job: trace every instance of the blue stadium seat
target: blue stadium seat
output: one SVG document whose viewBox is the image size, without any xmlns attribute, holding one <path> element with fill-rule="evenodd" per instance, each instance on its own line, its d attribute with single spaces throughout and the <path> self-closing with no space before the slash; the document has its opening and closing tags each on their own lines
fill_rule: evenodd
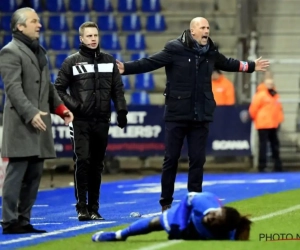
<svg viewBox="0 0 300 250">
<path fill-rule="evenodd" d="M 107 50 L 121 50 L 121 45 L 117 33 L 113 33 L 109 34 L 103 34 L 101 38 L 101 48 Z"/>
<path fill-rule="evenodd" d="M 118 12 L 136 12 L 137 10 L 136 0 L 118 0 Z"/>
<path fill-rule="evenodd" d="M 88 21 L 91 21 L 91 18 L 89 14 L 88 13 L 84 15 L 74 15 L 73 19 L 73 23 L 72 27 L 74 30 L 78 30 L 81 24 Z"/>
<path fill-rule="evenodd" d="M 13 12 L 18 8 L 17 1 L 18 0 L 1 0 L 0 3 L 0 12 L 6 13 L 9 12 Z"/>
<path fill-rule="evenodd" d="M 3 40 L 2 45 L 3 47 L 9 43 L 12 39 L 12 35 L 11 34 L 7 34 L 3 36 Z"/>
<path fill-rule="evenodd" d="M 48 1 L 50 0 L 46 1 L 45 2 L 45 10 L 46 10 L 50 12 L 66 12 L 66 10 L 65 1 L 63 0 L 54 0 Z"/>
<path fill-rule="evenodd" d="M 71 0 L 69 4 L 69 10 L 73 12 L 86 12 L 90 11 L 89 7 L 88 2 L 87 0 Z"/>
<path fill-rule="evenodd" d="M 135 77 L 135 89 L 138 90 L 145 90 L 149 91 L 154 90 L 155 86 L 153 75 L 152 73 L 144 73 L 142 74 L 137 74 Z"/>
<path fill-rule="evenodd" d="M 62 54 L 57 54 L 55 58 L 55 67 L 57 68 L 61 68 L 62 64 L 67 57 L 69 56 L 69 53 L 66 53 Z"/>
<path fill-rule="evenodd" d="M 48 62 L 49 69 L 52 70 L 53 68 L 51 61 L 49 58 L 48 54 L 46 57 Z"/>
<path fill-rule="evenodd" d="M 138 92 L 133 92 L 131 95 L 131 99 L 130 104 L 135 105 L 146 105 L 150 104 L 150 99 L 149 94 L 145 91 L 140 91 Z"/>
<path fill-rule="evenodd" d="M 124 85 L 124 89 L 126 90 L 130 90 L 131 88 L 130 80 L 128 75 L 121 75 L 122 81 Z"/>
<path fill-rule="evenodd" d="M 7 31 L 11 31 L 10 27 L 11 15 L 3 15 L 1 18 L 0 22 L 0 26 L 1 30 Z"/>
<path fill-rule="evenodd" d="M 0 89 L 3 90 L 4 90 L 4 83 L 0 74 Z"/>
<path fill-rule="evenodd" d="M 164 31 L 166 28 L 166 24 L 165 17 L 162 15 L 158 13 L 157 14 L 151 15 L 147 17 L 146 22 L 146 30 L 149 31 Z"/>
<path fill-rule="evenodd" d="M 134 33 L 136 34 L 130 34 L 127 36 L 126 43 L 126 49 L 129 50 L 144 50 L 146 49 L 146 45 L 145 36 L 143 34 L 139 33 Z"/>
<path fill-rule="evenodd" d="M 123 61 L 123 58 L 121 53 L 119 52 L 111 52 L 113 53 L 108 53 L 110 54 L 116 59 L 120 61 Z"/>
<path fill-rule="evenodd" d="M 57 77 L 57 74 L 53 72 L 52 71 L 50 78 L 51 76 L 51 80 L 52 84 L 54 84 Z"/>
<path fill-rule="evenodd" d="M 141 52 L 131 54 L 131 60 L 133 61 L 143 58 L 148 57 L 148 54 L 144 51 L 139 51 Z"/>
<path fill-rule="evenodd" d="M 75 50 L 79 49 L 80 43 L 81 43 L 79 38 L 79 34 L 77 34 L 73 36 L 72 48 L 77 49 Z"/>
<path fill-rule="evenodd" d="M 39 42 L 42 47 L 44 47 L 47 51 L 48 47 L 44 34 L 45 33 L 40 33 L 39 38 Z"/>
<path fill-rule="evenodd" d="M 141 21 L 140 16 L 139 16 L 136 14 L 129 14 L 131 15 L 127 15 L 123 16 L 122 21 L 122 30 L 125 31 L 140 31 L 141 29 Z"/>
<path fill-rule="evenodd" d="M 57 50 L 70 50 L 70 47 L 68 39 L 68 34 L 64 33 L 60 34 L 53 34 L 51 35 L 49 45 L 50 49 Z"/>
<path fill-rule="evenodd" d="M 93 0 L 92 7 L 93 10 L 97 12 L 112 12 L 113 10 L 113 8 L 110 0 L 103 0 L 101 1 L 97 0 Z"/>
<path fill-rule="evenodd" d="M 44 23 L 44 19 L 42 18 L 40 18 L 40 23 L 42 27 L 41 26 L 40 31 L 44 32 L 46 27 L 45 27 Z"/>
<path fill-rule="evenodd" d="M 161 11 L 161 7 L 160 0 L 143 0 L 142 3 L 141 10 L 144 12 L 159 12 Z"/>
<path fill-rule="evenodd" d="M 44 5 L 42 5 L 40 0 L 30 0 L 31 5 L 33 9 L 35 9 L 36 12 L 40 12 L 44 11 L 43 6 Z"/>
<path fill-rule="evenodd" d="M 3 29 L 5 31 L 9 31 L 9 32 L 11 31 L 10 27 L 11 15 L 3 15 L 0 20 L 0 27 L 1 31 Z M 45 30 L 44 29 L 43 23 L 41 18 L 40 22 L 41 21 L 42 26 L 41 31 Z"/>
<path fill-rule="evenodd" d="M 118 27 L 116 21 L 116 20 L 113 14 L 108 14 L 110 15 L 100 15 L 97 19 L 97 23 L 100 31 L 118 31 Z"/>
<path fill-rule="evenodd" d="M 57 15 L 49 16 L 48 24 L 48 28 L 53 31 L 68 31 L 69 29 L 66 17 L 64 14 L 61 14 Z"/>
</svg>

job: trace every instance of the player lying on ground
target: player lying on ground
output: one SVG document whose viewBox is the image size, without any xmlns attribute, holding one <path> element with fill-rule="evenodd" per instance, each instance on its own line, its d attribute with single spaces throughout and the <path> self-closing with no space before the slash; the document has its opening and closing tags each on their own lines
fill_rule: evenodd
<svg viewBox="0 0 300 250">
<path fill-rule="evenodd" d="M 197 193 L 188 193 L 184 199 L 178 204 L 165 211 L 160 216 L 139 219 L 128 227 L 122 230 L 115 232 L 98 232 L 92 236 L 92 241 L 125 241 L 129 236 L 133 236 L 151 233 L 152 232 L 165 230 L 168 234 L 168 239 L 171 240 L 175 239 L 192 240 L 249 240 L 251 222 L 246 216 L 242 216 L 235 208 L 223 206 L 217 196 L 209 192 Z"/>
</svg>

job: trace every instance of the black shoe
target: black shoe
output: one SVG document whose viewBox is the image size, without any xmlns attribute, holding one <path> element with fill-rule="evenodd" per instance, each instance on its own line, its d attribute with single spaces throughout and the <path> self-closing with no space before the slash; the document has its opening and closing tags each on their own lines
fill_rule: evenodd
<svg viewBox="0 0 300 250">
<path fill-rule="evenodd" d="M 91 218 L 87 209 L 87 208 L 86 204 L 84 204 L 80 203 L 76 205 L 76 209 L 78 214 L 78 220 L 81 221 L 86 221 L 91 220 Z"/>
<path fill-rule="evenodd" d="M 18 223 L 14 223 L 16 224 L 12 224 L 4 228 L 3 227 L 3 232 L 1 233 L 6 234 L 24 234 L 29 233 L 28 230 L 27 230 Z"/>
<path fill-rule="evenodd" d="M 99 213 L 95 211 L 92 211 L 88 214 L 90 214 L 90 218 L 93 220 L 104 220 L 104 219 Z"/>
<path fill-rule="evenodd" d="M 27 225 L 21 227 L 24 229 L 29 233 L 47 233 L 47 232 L 46 230 L 42 230 L 34 228 L 31 224 L 27 224 Z"/>
<path fill-rule="evenodd" d="M 164 205 L 166 206 L 162 206 L 162 212 L 163 212 L 171 208 L 171 205 Z"/>
<path fill-rule="evenodd" d="M 13 224 L 3 229 L 3 234 L 18 234 L 35 233 L 45 233 L 48 231 L 36 229 L 30 224 L 28 224 L 24 226 L 22 226 L 18 223 L 14 224 Z"/>
</svg>

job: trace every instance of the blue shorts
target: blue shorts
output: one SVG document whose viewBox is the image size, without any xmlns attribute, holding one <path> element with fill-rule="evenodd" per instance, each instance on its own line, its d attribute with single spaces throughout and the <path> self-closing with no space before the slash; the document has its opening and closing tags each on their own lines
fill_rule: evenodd
<svg viewBox="0 0 300 250">
<path fill-rule="evenodd" d="M 173 206 L 169 209 L 165 211 L 159 216 L 160 222 L 160 223 L 164 229 L 169 235 L 170 231 L 170 226 L 173 222 L 174 215 L 177 209 L 178 205 L 176 204 L 177 205 Z"/>
</svg>

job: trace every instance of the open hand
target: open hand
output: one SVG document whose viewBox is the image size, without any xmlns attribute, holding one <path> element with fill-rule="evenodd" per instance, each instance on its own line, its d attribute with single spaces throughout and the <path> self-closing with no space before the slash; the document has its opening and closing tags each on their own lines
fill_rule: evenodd
<svg viewBox="0 0 300 250">
<path fill-rule="evenodd" d="M 270 64 L 270 62 L 269 61 L 264 59 L 263 61 L 261 56 L 260 58 L 259 56 L 259 58 L 255 60 L 255 71 L 266 71 Z"/>
<path fill-rule="evenodd" d="M 38 111 L 40 112 L 36 114 L 31 121 L 32 126 L 37 129 L 41 131 L 46 131 L 46 126 L 41 117 L 42 116 L 44 116 L 48 114 L 47 112 Z"/>
</svg>

